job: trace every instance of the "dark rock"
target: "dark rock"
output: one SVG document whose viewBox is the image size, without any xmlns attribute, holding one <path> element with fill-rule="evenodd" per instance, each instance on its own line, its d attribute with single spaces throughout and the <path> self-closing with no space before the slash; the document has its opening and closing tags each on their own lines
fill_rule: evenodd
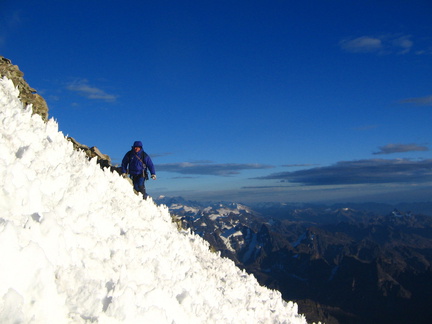
<svg viewBox="0 0 432 324">
<path fill-rule="evenodd" d="M 35 89 L 31 88 L 28 84 L 24 79 L 24 73 L 20 71 L 18 66 L 12 64 L 11 60 L 0 56 L 0 78 L 5 76 L 12 81 L 16 88 L 17 87 L 20 93 L 20 98 L 24 105 L 26 106 L 30 104 L 32 105 L 34 114 L 39 114 L 45 122 L 48 120 L 48 107 L 46 101 L 38 94 L 37 94 Z"/>
<path fill-rule="evenodd" d="M 90 159 L 95 158 L 97 158 L 97 163 L 103 168 L 107 167 L 111 167 L 111 160 L 109 156 L 105 154 L 102 154 L 98 148 L 94 146 L 93 147 L 89 147 L 78 142 L 72 137 L 67 137 L 68 141 L 72 142 L 73 146 L 75 150 L 79 150 L 85 152 L 86 156 Z"/>
</svg>

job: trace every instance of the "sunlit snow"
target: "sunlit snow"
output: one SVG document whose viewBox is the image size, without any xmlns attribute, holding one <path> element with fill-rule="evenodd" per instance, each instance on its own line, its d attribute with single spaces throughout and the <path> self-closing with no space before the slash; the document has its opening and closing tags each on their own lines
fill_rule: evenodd
<svg viewBox="0 0 432 324">
<path fill-rule="evenodd" d="M 280 293 L 260 286 L 253 277 L 240 270 L 230 261 L 210 252 L 208 244 L 199 237 L 188 232 L 180 232 L 172 222 L 166 206 L 158 206 L 150 199 L 146 201 L 134 194 L 130 185 L 125 179 L 107 170 L 101 170 L 94 159 L 88 162 L 83 153 L 74 151 L 71 143 L 66 140 L 53 119 L 46 123 L 37 115 L 31 115 L 31 107 L 23 108 L 11 81 L 5 78 L 0 80 L 0 176 L 2 188 L 0 198 L 0 323 L 300 323 L 306 323 L 305 317 L 297 314 L 297 304 L 283 302 Z"/>
</svg>

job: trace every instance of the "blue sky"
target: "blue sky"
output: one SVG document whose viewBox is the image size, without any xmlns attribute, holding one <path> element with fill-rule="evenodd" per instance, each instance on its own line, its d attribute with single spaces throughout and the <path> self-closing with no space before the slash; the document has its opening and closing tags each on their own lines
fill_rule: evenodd
<svg viewBox="0 0 432 324">
<path fill-rule="evenodd" d="M 50 116 L 56 119 L 62 132 L 89 146 L 96 146 L 118 163 L 135 140 L 141 140 L 156 166 L 158 179 L 147 184 L 150 195 L 180 195 L 190 199 L 209 200 L 313 202 L 374 201 L 390 202 L 431 200 L 432 168 L 431 140 L 432 92 L 432 3 L 428 1 L 349 1 L 345 0 L 287 1 L 67 1 L 0 1 L 0 55 L 7 57 L 23 71 L 26 79 L 48 102 Z"/>
</svg>

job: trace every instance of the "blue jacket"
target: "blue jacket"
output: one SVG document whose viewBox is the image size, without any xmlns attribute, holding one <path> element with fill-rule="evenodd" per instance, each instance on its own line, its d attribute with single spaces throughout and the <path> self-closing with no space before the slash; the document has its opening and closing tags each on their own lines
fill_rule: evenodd
<svg viewBox="0 0 432 324">
<path fill-rule="evenodd" d="M 156 174 L 155 169 L 153 163 L 151 159 L 142 149 L 137 153 L 132 149 L 132 150 L 126 153 L 122 161 L 122 172 L 126 174 L 129 169 L 129 174 L 136 175 L 143 174 L 143 170 L 149 169 L 151 174 L 151 175 Z M 143 163 L 141 163 L 144 162 L 144 166 Z"/>
</svg>

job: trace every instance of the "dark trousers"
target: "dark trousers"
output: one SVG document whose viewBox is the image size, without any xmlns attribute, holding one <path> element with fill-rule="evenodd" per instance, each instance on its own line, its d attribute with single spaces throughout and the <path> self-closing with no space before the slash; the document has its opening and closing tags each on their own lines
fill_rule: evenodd
<svg viewBox="0 0 432 324">
<path fill-rule="evenodd" d="M 131 177 L 133 182 L 134 190 L 138 192 L 142 193 L 144 199 L 147 198 L 146 190 L 145 185 L 145 178 L 142 176 L 144 175 L 132 175 Z"/>
</svg>

